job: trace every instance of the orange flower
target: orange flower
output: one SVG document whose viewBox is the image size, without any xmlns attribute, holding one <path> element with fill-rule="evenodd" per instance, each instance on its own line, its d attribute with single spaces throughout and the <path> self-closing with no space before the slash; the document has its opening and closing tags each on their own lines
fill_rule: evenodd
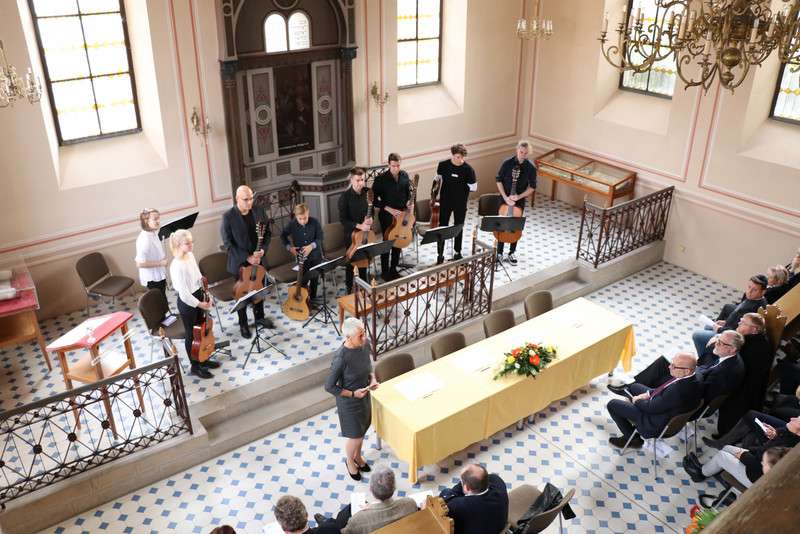
<svg viewBox="0 0 800 534">
<path fill-rule="evenodd" d="M 541 360 L 540 359 L 537 355 L 533 355 L 530 359 L 531 363 L 538 366 L 539 365 Z"/>
<path fill-rule="evenodd" d="M 512 351 L 512 355 L 515 357 L 517 357 L 520 353 L 522 349 L 521 348 L 517 348 Z"/>
<path fill-rule="evenodd" d="M 534 356 L 530 356 L 529 359 L 530 363 L 533 363 L 534 361 Z"/>
<path fill-rule="evenodd" d="M 540 348 L 535 344 L 533 344 L 532 347 L 534 350 L 538 350 Z"/>
</svg>

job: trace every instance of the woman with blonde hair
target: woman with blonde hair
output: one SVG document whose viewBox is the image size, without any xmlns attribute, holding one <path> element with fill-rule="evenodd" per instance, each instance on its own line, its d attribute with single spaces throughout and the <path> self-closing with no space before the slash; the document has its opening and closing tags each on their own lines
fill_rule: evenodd
<svg viewBox="0 0 800 534">
<path fill-rule="evenodd" d="M 166 296 L 166 266 L 168 262 L 164 249 L 158 237 L 160 226 L 160 213 L 155 208 L 146 208 L 140 212 L 140 221 L 141 231 L 136 241 L 136 253 L 135 260 L 136 266 L 139 270 L 140 284 L 150 289 L 160 289 Z"/>
<path fill-rule="evenodd" d="M 172 282 L 178 294 L 177 306 L 185 328 L 185 350 L 191 361 L 191 374 L 205 379 L 214 377 L 208 370 L 220 367 L 220 363 L 209 359 L 203 362 L 192 359 L 193 329 L 194 325 L 208 313 L 213 303 L 211 295 L 205 300 L 201 301 L 203 294 L 201 283 L 202 276 L 193 253 L 193 239 L 191 233 L 187 230 L 179 230 L 170 235 L 170 246 L 174 255 L 174 260 L 170 266 L 170 274 Z"/>
</svg>

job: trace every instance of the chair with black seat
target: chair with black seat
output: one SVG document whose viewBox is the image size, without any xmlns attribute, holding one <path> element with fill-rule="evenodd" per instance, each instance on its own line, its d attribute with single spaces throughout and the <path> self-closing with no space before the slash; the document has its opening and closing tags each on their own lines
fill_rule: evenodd
<svg viewBox="0 0 800 534">
<path fill-rule="evenodd" d="M 408 353 L 401 353 L 383 357 L 375 366 L 375 376 L 378 382 L 384 382 L 415 369 L 413 357 Z"/>
<path fill-rule="evenodd" d="M 478 216 L 494 216 L 498 215 L 502 196 L 498 193 L 489 193 L 480 195 L 478 206 Z"/>
<path fill-rule="evenodd" d="M 486 338 L 488 338 L 515 326 L 515 318 L 513 310 L 507 308 L 493 311 L 486 316 L 483 321 L 483 326 Z"/>
<path fill-rule="evenodd" d="M 112 274 L 102 253 L 94 252 L 81 257 L 76 264 L 76 269 L 87 296 L 87 317 L 90 309 L 90 298 L 100 298 L 108 313 L 110 310 L 103 297 L 111 297 L 113 306 L 114 299 L 129 290 L 135 298 L 136 296 L 132 288 L 134 280 L 128 277 Z"/>
<path fill-rule="evenodd" d="M 141 296 L 138 303 L 138 307 L 139 311 L 151 337 L 151 360 L 155 340 L 160 337 L 160 329 L 163 329 L 165 338 L 182 340 L 185 339 L 185 329 L 181 318 L 171 313 L 167 299 L 163 292 L 159 289 L 150 289 Z M 165 325 L 165 321 L 171 324 Z"/>
<path fill-rule="evenodd" d="M 724 505 L 727 498 L 735 489 L 740 495 L 746 491 L 747 487 L 727 471 L 723 470 L 720 474 L 723 479 L 729 486 L 726 491 L 719 495 L 712 504 L 713 507 L 717 508 Z"/>
<path fill-rule="evenodd" d="M 529 320 L 537 316 L 552 310 L 554 306 L 552 292 L 545 290 L 538 290 L 540 291 L 535 291 L 526 296 L 524 300 L 524 306 L 526 317 Z"/>
<path fill-rule="evenodd" d="M 333 260 L 346 254 L 347 249 L 343 234 L 343 225 L 339 222 L 333 222 L 323 226 L 323 233 L 322 254 L 325 261 Z M 338 291 L 338 281 L 334 271 L 330 271 L 335 286 Z"/>
<path fill-rule="evenodd" d="M 465 335 L 461 332 L 449 332 L 440 335 L 430 344 L 432 359 L 436 360 L 466 347 L 466 340 Z"/>
<path fill-rule="evenodd" d="M 237 279 L 227 271 L 228 252 L 216 252 L 202 258 L 199 262 L 199 268 L 201 273 L 207 280 L 209 287 L 209 291 L 214 298 L 214 304 L 219 324 L 224 331 L 225 329 L 218 308 L 217 301 L 229 302 L 234 300 L 233 287 Z"/>
<path fill-rule="evenodd" d="M 697 420 L 709 417 L 717 411 L 727 399 L 731 395 L 729 394 L 720 395 L 708 402 L 704 404 L 703 408 L 695 413 L 690 420 L 694 423 L 694 447 L 695 453 L 696 455 L 698 450 L 697 443 Z"/>
<path fill-rule="evenodd" d="M 508 495 L 509 501 L 509 509 L 508 518 L 511 530 L 519 527 L 518 522 L 533 504 L 541 494 L 541 491 L 528 484 L 524 484 L 511 490 Z M 575 489 L 571 488 L 564 496 L 558 505 L 546 511 L 533 516 L 528 520 L 522 533 L 531 534 L 540 532 L 549 526 L 558 515 L 559 519 L 559 532 L 563 531 L 563 522 L 561 513 L 563 509 L 569 502 L 574 495 Z"/>
<path fill-rule="evenodd" d="M 701 398 L 696 407 L 684 413 L 674 416 L 667 424 L 658 436 L 640 436 L 644 439 L 653 439 L 653 453 L 654 479 L 658 480 L 657 474 L 658 462 L 656 445 L 658 440 L 671 438 L 678 434 L 695 413 L 702 410 L 704 402 Z M 636 428 L 627 441 L 624 448 L 620 451 L 620 455 L 624 454 L 633 438 L 639 433 Z M 688 455 L 688 438 L 685 442 L 685 455 Z"/>
</svg>

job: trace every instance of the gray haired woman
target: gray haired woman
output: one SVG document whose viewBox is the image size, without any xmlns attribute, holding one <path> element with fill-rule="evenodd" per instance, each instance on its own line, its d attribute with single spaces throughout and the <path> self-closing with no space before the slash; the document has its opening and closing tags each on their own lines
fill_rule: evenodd
<svg viewBox="0 0 800 534">
<path fill-rule="evenodd" d="M 362 457 L 361 452 L 364 437 L 371 423 L 371 409 L 370 392 L 379 386 L 372 371 L 370 352 L 366 344 L 366 332 L 361 320 L 349 318 L 344 321 L 342 332 L 346 339 L 335 355 L 325 383 L 325 390 L 336 397 L 341 433 L 347 439 L 345 447 L 346 453 L 345 461 L 349 475 L 355 481 L 361 480 L 361 472 L 370 471 L 370 467 Z"/>
</svg>

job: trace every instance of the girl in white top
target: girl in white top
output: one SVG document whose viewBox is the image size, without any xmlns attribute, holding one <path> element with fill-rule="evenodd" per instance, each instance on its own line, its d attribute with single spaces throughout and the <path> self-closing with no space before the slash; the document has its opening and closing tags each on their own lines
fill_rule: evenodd
<svg viewBox="0 0 800 534">
<path fill-rule="evenodd" d="M 179 230 L 170 235 L 170 246 L 174 255 L 174 260 L 170 266 L 170 277 L 179 297 L 177 303 L 185 330 L 185 350 L 191 361 L 192 374 L 201 378 L 211 378 L 214 376 L 207 370 L 217 368 L 221 365 L 211 359 L 201 362 L 191 359 L 193 339 L 193 326 L 208 313 L 213 303 L 211 295 L 208 295 L 208 300 L 202 301 L 201 275 L 198 264 L 193 253 L 193 239 L 191 233 L 186 230 Z"/>
<path fill-rule="evenodd" d="M 158 236 L 158 232 L 160 228 L 160 214 L 156 209 L 146 208 L 140 214 L 140 223 L 142 230 L 136 240 L 136 254 L 135 258 L 136 266 L 139 270 L 140 282 L 149 289 L 159 289 L 166 295 L 166 267 L 168 260 Z"/>
</svg>

